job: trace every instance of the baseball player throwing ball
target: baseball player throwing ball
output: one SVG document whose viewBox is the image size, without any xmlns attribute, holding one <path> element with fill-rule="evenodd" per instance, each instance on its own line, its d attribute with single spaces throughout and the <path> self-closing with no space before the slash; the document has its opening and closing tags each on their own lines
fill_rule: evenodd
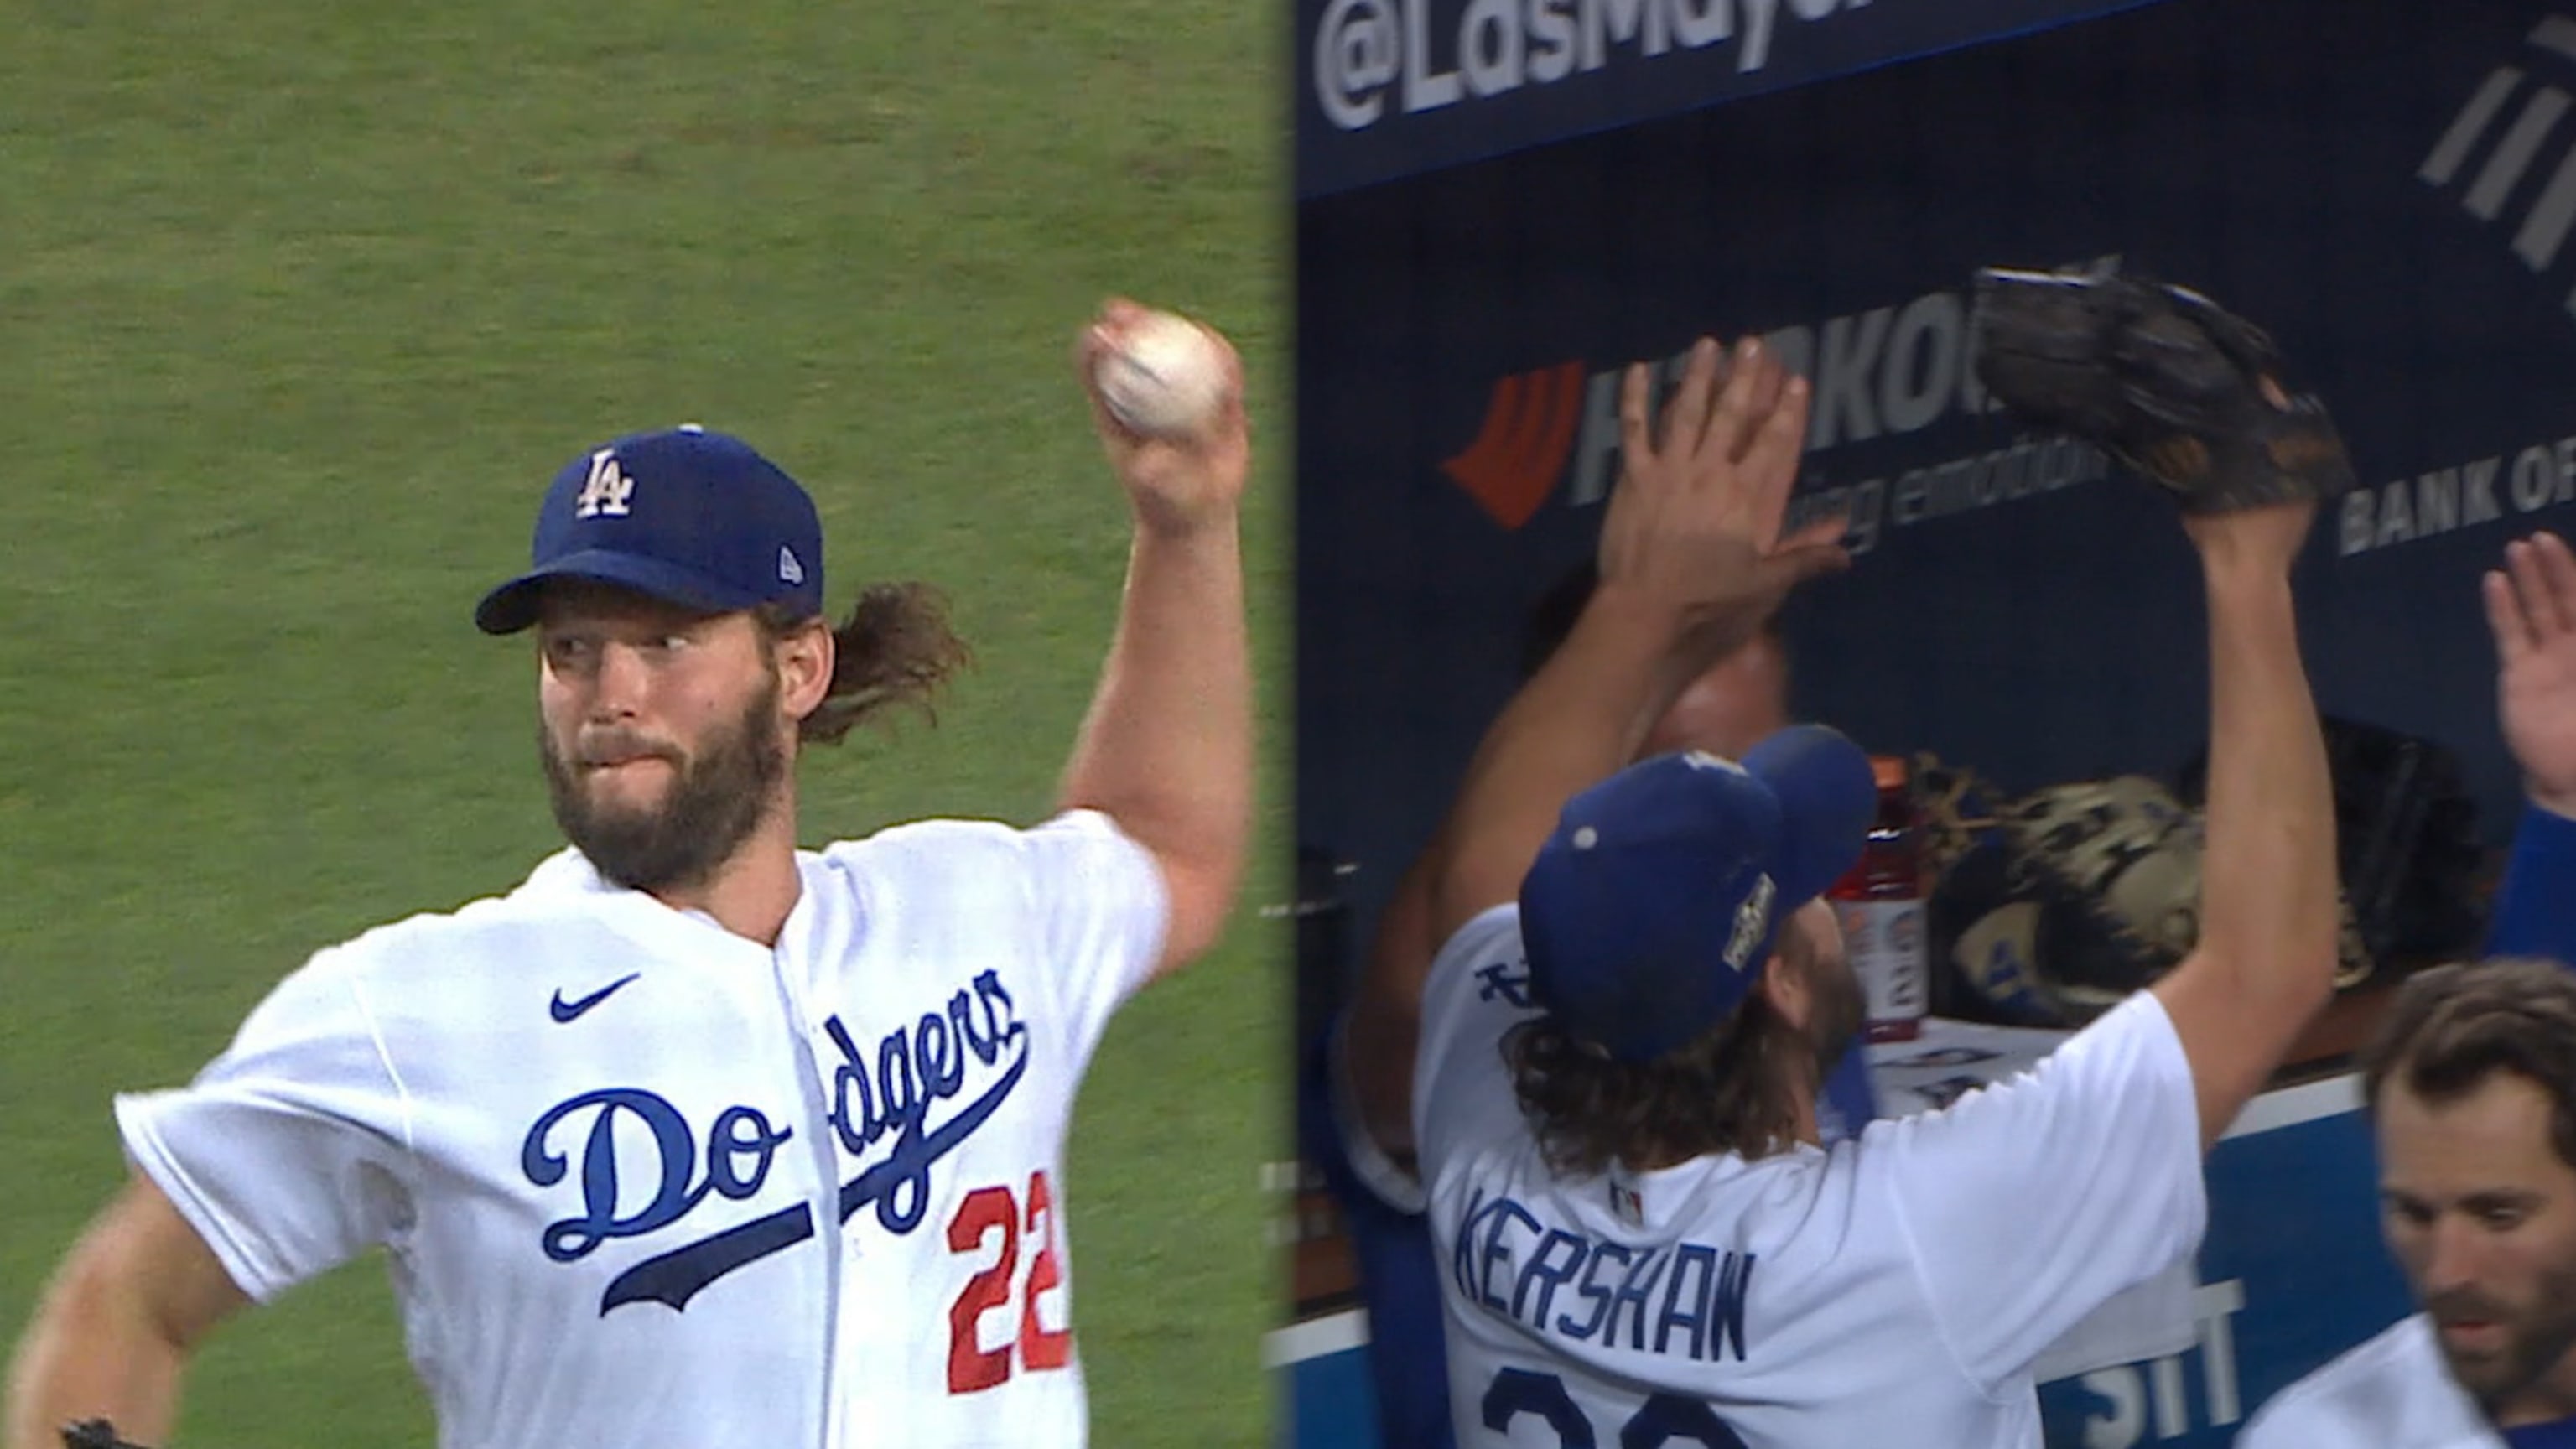
<svg viewBox="0 0 2576 1449">
<path fill-rule="evenodd" d="M 449 1446 L 1081 1445 L 1087 1428 L 1064 1225 L 1063 1150 L 1075 1088 L 1110 1015 L 1137 989 L 1211 946 L 1234 900 L 1250 819 L 1252 729 L 1236 514 L 1249 460 L 1237 364 L 1225 349 L 1222 405 L 1195 431 L 1148 439 L 1093 411 L 1136 521 L 1121 618 L 1053 818 L 1032 829 L 943 819 L 799 851 L 794 766 L 800 749 L 937 683 L 961 653 L 925 594 L 871 589 L 839 632 L 825 621 L 823 539 L 806 490 L 741 441 L 693 427 L 616 439 L 571 462 L 543 498 L 530 570 L 489 593 L 475 614 L 485 632 L 534 632 L 543 773 L 569 845 L 506 896 L 384 927 L 320 952 L 280 984 L 191 1086 L 116 1100 L 133 1178 L 63 1263 L 22 1346 L 8 1393 L 8 1449 L 51 1449 L 71 1424 L 152 1445 L 170 1438 L 182 1366 L 219 1321 L 378 1245 L 387 1249 L 412 1359 Z M 1114 301 L 1083 336 L 1081 374 L 1142 312 Z"/>
<path fill-rule="evenodd" d="M 2071 299 L 2040 278 L 1989 282 L 1986 381 L 2008 403 L 2031 399 L 2007 352 L 2024 317 L 2050 353 L 2049 386 L 2103 388 L 2108 417 L 2144 428 L 2142 407 L 2224 375 L 2260 413 L 2161 423 L 2177 466 L 2154 474 L 2186 497 L 2209 605 L 2214 721 L 2204 931 L 2188 962 L 2069 1041 L 2037 1071 L 1931 1114 L 1877 1123 L 1829 1150 L 1818 1145 L 1816 1091 L 1860 1024 L 1861 998 L 1821 892 L 1857 858 L 1875 806 L 1870 769 L 1856 746 L 1818 726 L 1783 730 L 1735 761 L 1685 752 L 1614 770 L 1675 689 L 1795 582 L 1826 565 L 1813 544 L 1777 538 L 1806 421 L 1807 393 L 1748 342 L 1720 387 L 1714 344 L 1701 344 L 1653 434 L 1641 368 L 1623 396 L 1623 474 L 1603 526 L 1600 588 L 1572 637 L 1487 734 L 1444 835 L 1431 916 L 1444 942 L 1424 977 L 1413 1093 L 1415 1139 L 1442 1273 L 1454 1422 L 1462 1446 L 2027 1445 L 2042 1442 L 2031 1363 L 2093 1308 L 2195 1248 L 2205 1220 L 2201 1159 L 2329 995 L 2336 962 L 2336 888 L 2327 758 L 2297 652 L 2289 574 L 2323 490 L 2280 463 L 2214 446 L 2297 407 L 2269 369 L 2226 360 L 2198 324 L 2139 335 L 2167 294 L 2118 278 Z"/>
</svg>

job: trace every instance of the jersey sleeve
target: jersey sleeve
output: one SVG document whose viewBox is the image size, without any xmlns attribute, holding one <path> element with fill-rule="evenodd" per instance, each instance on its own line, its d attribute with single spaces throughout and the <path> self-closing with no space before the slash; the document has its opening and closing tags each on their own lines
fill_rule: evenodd
<svg viewBox="0 0 2576 1449">
<path fill-rule="evenodd" d="M 1513 1026 L 1538 1014 L 1530 989 L 1516 903 L 1492 908 L 1463 924 L 1439 950 L 1426 977 L 1414 1074 L 1413 1117 L 1421 1181 L 1431 1183 L 1455 1144 L 1481 1140 L 1519 1119 L 1519 1108 L 1501 1052 L 1501 1041 Z"/>
<path fill-rule="evenodd" d="M 409 1221 L 411 1168 L 407 1104 L 361 993 L 353 962 L 327 951 L 278 985 L 246 1019 L 229 1048 L 182 1089 L 119 1095 L 113 1105 L 127 1154 L 172 1202 L 246 1295 L 261 1303 L 396 1236 Z"/>
<path fill-rule="evenodd" d="M 2487 951 L 2490 956 L 2525 956 L 2547 958 L 2576 967 L 2576 822 L 2534 804 L 2525 805 L 2492 916 Z"/>
<path fill-rule="evenodd" d="M 1962 1370 L 1987 1391 L 2026 1370 L 2054 1343 L 2105 1301 L 2174 1264 L 2196 1248 L 2207 1220 L 2196 1099 L 2187 1057 L 2162 1003 L 2143 990 L 2077 1033 L 2028 1073 L 1965 1095 L 1945 1110 L 1874 1124 L 1861 1138 L 1862 1170 L 1887 1197 L 1933 1312 Z"/>
<path fill-rule="evenodd" d="M 1043 974 L 1082 1050 L 1098 1041 L 1115 1011 L 1147 983 L 1161 954 L 1169 923 L 1169 894 L 1157 860 L 1103 812 L 1076 809 L 1015 835 L 1029 908 L 1045 957 Z"/>
</svg>

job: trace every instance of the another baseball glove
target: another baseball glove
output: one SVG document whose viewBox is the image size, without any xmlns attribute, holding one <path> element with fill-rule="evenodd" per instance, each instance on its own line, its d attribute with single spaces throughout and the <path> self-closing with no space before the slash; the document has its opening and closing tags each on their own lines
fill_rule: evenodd
<svg viewBox="0 0 2576 1449">
<path fill-rule="evenodd" d="M 1992 836 L 1941 876 L 1931 895 L 1930 934 L 1937 959 L 1958 973 L 1981 1013 L 2016 1025 L 2078 1027 L 2164 975 L 2197 944 L 2205 825 L 2203 815 L 2149 777 L 2126 775 L 2048 787 L 1997 805 Z M 2373 965 L 2348 899 L 2341 906 L 2339 989 L 2369 976 Z"/>
<path fill-rule="evenodd" d="M 1987 390 L 2010 414 L 2029 427 L 2083 439 L 2176 494 L 2186 512 L 2215 513 L 2340 494 L 2356 483 L 2342 440 L 2320 400 L 2287 390 L 2280 358 L 2268 334 L 2194 291 L 2134 275 L 2090 276 L 1986 268 L 1976 275 L 1976 373 Z"/>
</svg>

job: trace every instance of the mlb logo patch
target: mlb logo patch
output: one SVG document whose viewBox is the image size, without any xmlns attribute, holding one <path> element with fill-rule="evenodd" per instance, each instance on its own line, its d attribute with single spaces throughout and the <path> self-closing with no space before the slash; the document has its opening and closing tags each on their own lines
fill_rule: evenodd
<svg viewBox="0 0 2576 1449">
<path fill-rule="evenodd" d="M 1633 1185 L 1614 1172 L 1608 1182 L 1611 1206 L 1614 1213 L 1622 1222 L 1632 1227 L 1643 1227 L 1642 1197 Z"/>
</svg>

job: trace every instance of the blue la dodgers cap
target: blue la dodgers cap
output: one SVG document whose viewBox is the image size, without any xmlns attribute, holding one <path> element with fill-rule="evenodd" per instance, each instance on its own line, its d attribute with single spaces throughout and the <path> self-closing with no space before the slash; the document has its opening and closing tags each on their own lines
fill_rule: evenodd
<svg viewBox="0 0 2576 1449">
<path fill-rule="evenodd" d="M 573 578 L 619 585 L 689 608 L 720 614 L 782 601 L 800 616 L 820 613 L 823 595 L 822 533 L 816 508 L 803 486 L 738 438 L 694 425 L 631 435 L 595 448 L 557 472 L 541 505 L 534 533 L 531 570 L 489 592 L 475 609 L 475 623 L 487 634 L 512 634 L 536 622 L 541 588 L 550 579 Z"/>
<path fill-rule="evenodd" d="M 1636 764 L 1570 800 L 1519 889 L 1521 929 L 1534 995 L 1571 1033 L 1624 1061 L 1643 1062 L 1682 1046 L 1729 1015 L 1747 995 L 1771 954 L 1779 924 L 1856 865 L 1877 812 L 1877 789 L 1869 759 L 1852 741 L 1828 727 L 1803 724 L 1776 732 L 1735 763 L 1701 752 L 1672 753 Z"/>
</svg>

